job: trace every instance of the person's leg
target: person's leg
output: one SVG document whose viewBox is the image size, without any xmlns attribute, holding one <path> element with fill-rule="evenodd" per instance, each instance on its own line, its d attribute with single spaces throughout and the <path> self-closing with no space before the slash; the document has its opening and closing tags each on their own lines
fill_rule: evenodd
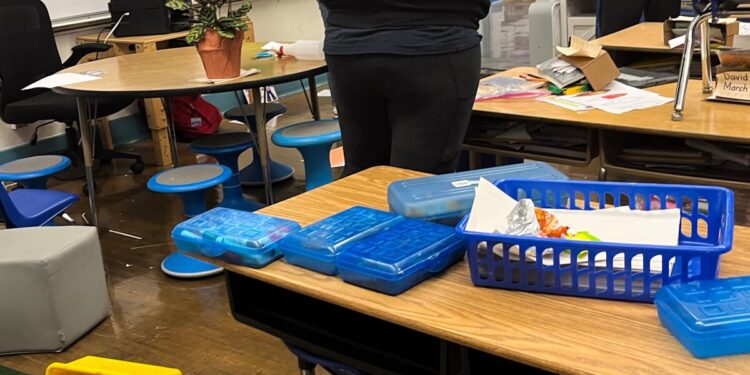
<svg viewBox="0 0 750 375">
<path fill-rule="evenodd" d="M 443 55 L 410 57 L 406 56 L 383 61 L 383 65 L 388 73 L 388 115 L 391 125 L 391 165 L 404 168 L 433 173 L 446 173 L 455 171 L 469 121 L 478 84 L 481 60 L 479 46 L 465 51 Z"/>
<path fill-rule="evenodd" d="M 374 57 L 370 55 L 336 56 L 328 55 L 326 59 L 329 69 L 329 83 L 331 87 L 333 97 L 337 106 L 344 147 L 345 163 L 344 175 L 346 176 L 374 166 L 390 164 L 390 143 L 391 137 L 387 114 L 385 99 L 379 95 L 377 89 L 376 64 L 373 64 Z"/>
<path fill-rule="evenodd" d="M 645 8 L 645 20 L 648 22 L 662 22 L 671 17 L 679 16 L 681 11 L 681 0 L 647 0 Z"/>
<path fill-rule="evenodd" d="M 598 0 L 597 5 L 597 34 L 599 37 L 614 33 L 639 23 L 642 17 L 646 0 Z"/>
</svg>

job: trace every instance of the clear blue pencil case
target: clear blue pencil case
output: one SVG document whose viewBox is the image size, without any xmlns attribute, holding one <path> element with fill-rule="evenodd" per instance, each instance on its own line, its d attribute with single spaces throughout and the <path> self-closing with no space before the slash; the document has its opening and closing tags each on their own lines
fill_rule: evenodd
<svg viewBox="0 0 750 375">
<path fill-rule="evenodd" d="M 262 267 L 281 257 L 281 252 L 278 248 L 278 242 L 286 236 L 299 230 L 301 226 L 293 221 L 249 212 L 223 208 L 215 208 L 177 225 L 172 231 L 172 235 L 179 250 L 185 252 L 218 259 L 231 263 L 256 268 Z"/>
</svg>

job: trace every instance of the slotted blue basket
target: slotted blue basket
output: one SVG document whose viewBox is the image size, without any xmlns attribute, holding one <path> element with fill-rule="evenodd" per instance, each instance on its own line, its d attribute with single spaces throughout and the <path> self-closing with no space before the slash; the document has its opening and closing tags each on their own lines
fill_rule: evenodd
<svg viewBox="0 0 750 375">
<path fill-rule="evenodd" d="M 681 227 L 678 246 L 653 246 L 514 236 L 471 232 L 466 230 L 469 214 L 455 228 L 466 240 L 467 252 L 472 281 L 477 286 L 587 297 L 621 300 L 651 302 L 660 287 L 673 282 L 714 279 L 718 274 L 720 256 L 731 249 L 734 223 L 734 193 L 726 188 L 702 186 L 630 183 L 567 181 L 503 180 L 495 185 L 515 199 L 530 198 L 545 208 L 594 210 L 612 206 L 629 206 L 633 209 L 643 210 L 673 208 L 681 208 Z M 615 262 L 625 266 L 615 268 Z"/>
</svg>

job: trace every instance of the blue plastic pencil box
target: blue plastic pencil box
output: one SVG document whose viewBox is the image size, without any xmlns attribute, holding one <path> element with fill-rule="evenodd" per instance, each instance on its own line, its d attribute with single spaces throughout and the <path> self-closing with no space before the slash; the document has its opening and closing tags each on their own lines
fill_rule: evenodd
<svg viewBox="0 0 750 375">
<path fill-rule="evenodd" d="M 172 231 L 172 235 L 179 250 L 185 252 L 218 259 L 231 263 L 256 268 L 261 268 L 282 256 L 281 252 L 278 248 L 278 242 L 291 233 L 298 231 L 302 227 L 294 221 L 248 212 L 224 208 L 215 208 L 177 225 Z"/>
<path fill-rule="evenodd" d="M 285 238 L 280 242 L 279 246 L 287 262 L 305 268 L 329 275 L 337 275 L 336 259 L 341 253 L 344 246 L 353 241 L 366 237 L 384 227 L 405 219 L 399 215 L 360 206 L 356 206 L 312 224 Z"/>
<path fill-rule="evenodd" d="M 750 276 L 713 280 L 702 280 L 662 287 L 656 295 L 655 301 L 660 321 L 696 358 L 703 358 L 746 353 L 750 353 Z"/>
<path fill-rule="evenodd" d="M 346 245 L 337 259 L 337 265 L 342 279 L 347 282 L 390 295 L 396 295 L 405 291 L 462 259 L 465 253 L 463 240 L 451 227 L 416 219 L 405 219 L 383 228 L 369 236 Z"/>
<path fill-rule="evenodd" d="M 506 179 L 561 180 L 569 180 L 566 176 L 548 164 L 541 162 L 528 162 L 518 164 L 412 179 L 397 181 L 388 186 L 388 200 L 391 211 L 398 213 L 408 218 L 418 218 L 435 221 L 449 225 L 454 225 L 471 210 L 475 194 L 475 189 L 481 177 L 493 182 Z"/>
</svg>

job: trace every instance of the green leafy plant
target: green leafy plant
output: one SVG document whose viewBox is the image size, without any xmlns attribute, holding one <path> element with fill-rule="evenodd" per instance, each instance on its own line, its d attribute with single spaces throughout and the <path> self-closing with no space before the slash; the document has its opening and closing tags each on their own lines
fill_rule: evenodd
<svg viewBox="0 0 750 375">
<path fill-rule="evenodd" d="M 186 41 L 191 44 L 200 41 L 204 36 L 208 29 L 213 29 L 222 37 L 228 39 L 234 39 L 236 30 L 248 31 L 248 26 L 244 17 L 252 8 L 252 3 L 248 0 L 243 1 L 239 8 L 233 9 L 231 0 L 166 0 L 166 6 L 172 9 L 177 10 L 188 11 L 192 25 L 186 37 Z M 222 14 L 222 9 L 227 4 L 227 9 L 226 14 Z"/>
</svg>

